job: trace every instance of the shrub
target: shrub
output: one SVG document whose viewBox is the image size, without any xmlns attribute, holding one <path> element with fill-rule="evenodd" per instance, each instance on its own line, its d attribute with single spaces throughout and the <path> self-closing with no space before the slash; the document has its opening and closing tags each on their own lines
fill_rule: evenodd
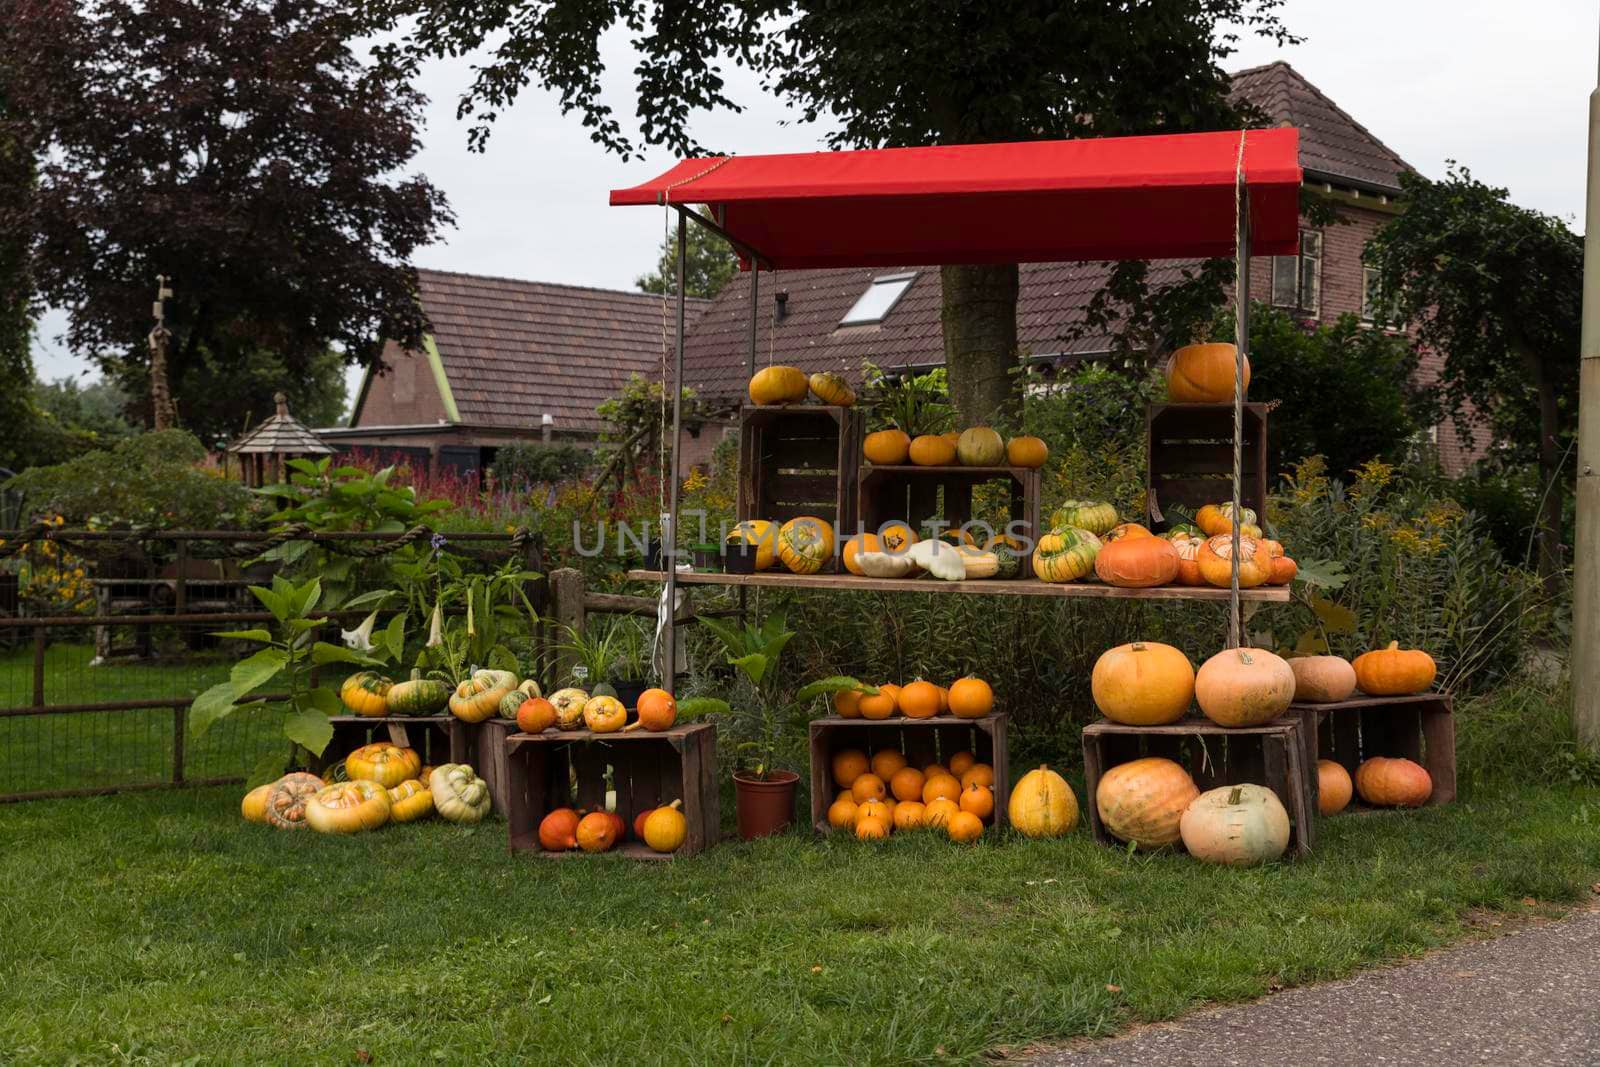
<svg viewBox="0 0 1600 1067">
<path fill-rule="evenodd" d="M 500 447 L 490 468 L 495 482 L 506 488 L 527 488 L 538 485 L 562 482 L 584 477 L 594 465 L 593 451 L 569 444 L 545 444 L 541 442 L 520 442 Z"/>
</svg>

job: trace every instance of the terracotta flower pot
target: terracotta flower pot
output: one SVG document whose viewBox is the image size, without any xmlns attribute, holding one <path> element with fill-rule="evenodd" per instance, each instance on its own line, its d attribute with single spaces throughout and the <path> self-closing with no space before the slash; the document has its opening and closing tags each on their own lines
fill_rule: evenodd
<svg viewBox="0 0 1600 1067">
<path fill-rule="evenodd" d="M 779 770 L 771 772 L 766 779 L 735 773 L 737 823 L 741 838 L 748 841 L 783 831 L 793 822 L 796 793 L 799 775 L 791 771 Z"/>
</svg>

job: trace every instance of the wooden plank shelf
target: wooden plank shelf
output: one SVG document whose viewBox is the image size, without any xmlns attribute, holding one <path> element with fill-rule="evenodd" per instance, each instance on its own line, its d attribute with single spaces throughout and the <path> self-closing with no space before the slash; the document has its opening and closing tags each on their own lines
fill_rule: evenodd
<svg viewBox="0 0 1600 1067">
<path fill-rule="evenodd" d="M 904 579 L 869 578 L 846 573 L 803 575 L 771 571 L 747 575 L 706 572 L 678 573 L 678 585 L 709 585 L 865 592 L 947 593 L 982 595 L 1209 601 L 1226 604 L 1229 598 L 1228 589 L 1167 586 L 1145 589 L 1121 588 L 1095 583 L 1048 583 L 1035 579 L 942 581 L 934 578 Z M 1242 602 L 1287 603 L 1291 599 L 1288 586 L 1241 589 Z M 631 570 L 626 573 L 629 580 L 665 582 L 666 572 L 651 570 Z"/>
<path fill-rule="evenodd" d="M 1296 702 L 1287 713 L 1302 722 L 1308 765 L 1312 770 L 1312 786 L 1316 788 L 1315 766 L 1321 758 L 1341 764 L 1353 778 L 1362 761 L 1378 756 L 1407 758 L 1422 765 L 1432 778 L 1433 789 L 1427 802 L 1429 806 L 1452 803 L 1457 795 L 1457 781 L 1453 700 L 1449 693 L 1431 692 L 1419 694 L 1383 697 L 1360 695 L 1344 701 L 1329 703 Z M 1352 805 L 1364 806 L 1358 794 L 1352 798 Z"/>
<path fill-rule="evenodd" d="M 925 522 L 940 515 L 949 528 L 960 529 L 973 520 L 973 492 L 978 486 L 997 482 L 1005 484 L 1009 495 L 1008 518 L 999 528 L 990 527 L 989 534 L 1012 534 L 1035 542 L 1042 532 L 1040 470 L 1033 468 L 1002 466 L 977 466 L 865 465 L 860 472 L 858 514 L 867 532 L 875 532 L 888 522 L 903 521 L 923 535 Z"/>
</svg>

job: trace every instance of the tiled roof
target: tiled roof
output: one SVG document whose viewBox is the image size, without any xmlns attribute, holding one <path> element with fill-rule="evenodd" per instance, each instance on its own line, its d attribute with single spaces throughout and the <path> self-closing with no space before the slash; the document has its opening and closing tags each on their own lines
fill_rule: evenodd
<svg viewBox="0 0 1600 1067">
<path fill-rule="evenodd" d="M 943 364 L 940 273 L 938 267 L 906 267 L 917 272 L 915 282 L 880 325 L 840 329 L 836 326 L 873 278 L 896 273 L 895 268 L 785 271 L 761 278 L 757 363 L 784 362 L 807 370 L 832 369 L 855 381 L 865 359 L 885 368 Z M 1300 128 L 1301 162 L 1307 177 L 1399 192 L 1398 174 L 1409 166 L 1283 61 L 1234 74 L 1235 93 L 1259 106 L 1272 121 Z M 1089 335 L 1068 343 L 1063 336 L 1082 321 L 1086 306 L 1102 285 L 1109 267 L 1103 263 L 1022 264 L 1018 308 L 1019 343 L 1031 355 L 1092 355 L 1110 350 L 1109 337 Z M 685 381 L 710 399 L 729 400 L 742 394 L 747 378 L 749 278 L 741 274 L 726 286 L 696 324 L 686 347 Z M 1174 279 L 1192 261 L 1165 261 L 1152 266 L 1149 281 L 1157 286 Z M 774 322 L 774 292 L 789 292 L 784 319 Z"/>
<path fill-rule="evenodd" d="M 330 454 L 335 451 L 288 413 L 285 394 L 275 394 L 276 414 L 227 445 L 227 452 L 235 454 L 264 454 L 287 455 Z"/>
<path fill-rule="evenodd" d="M 431 270 L 418 270 L 420 297 L 433 326 L 432 332 L 462 423 L 483 425 L 538 426 L 542 414 L 551 414 L 557 431 L 601 429 L 595 406 L 620 391 L 632 372 L 660 380 L 663 355 L 663 323 L 672 330 L 670 305 L 663 320 L 663 298 L 650 294 L 479 276 Z M 687 318 L 692 322 L 710 301 L 690 299 Z"/>
<path fill-rule="evenodd" d="M 1310 180 L 1320 179 L 1396 194 L 1400 192 L 1399 174 L 1412 169 L 1405 161 L 1284 61 L 1236 72 L 1232 77 L 1234 95 L 1260 107 L 1275 123 L 1299 128 L 1301 165 Z"/>
</svg>

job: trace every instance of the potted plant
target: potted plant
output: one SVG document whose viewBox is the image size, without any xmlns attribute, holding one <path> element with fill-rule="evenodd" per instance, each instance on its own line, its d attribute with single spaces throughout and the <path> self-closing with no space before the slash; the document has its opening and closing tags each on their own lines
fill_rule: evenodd
<svg viewBox="0 0 1600 1067">
<path fill-rule="evenodd" d="M 646 634 L 638 625 L 627 619 L 617 619 L 602 627 L 597 627 L 592 634 L 567 627 L 568 640 L 559 647 L 577 661 L 576 666 L 583 668 L 583 686 L 593 695 L 614 695 L 627 709 L 636 707 L 639 695 L 650 686 L 650 643 Z"/>
<path fill-rule="evenodd" d="M 841 691 L 878 692 L 847 675 L 824 678 L 791 690 L 784 682 L 777 665 L 783 650 L 794 636 L 782 614 L 775 614 L 761 627 L 728 625 L 702 617 L 699 621 L 724 644 L 727 662 L 739 671 L 733 702 L 704 698 L 682 702 L 679 709 L 697 713 L 714 711 L 728 718 L 737 735 L 738 768 L 734 774 L 738 828 L 742 839 L 750 840 L 785 830 L 793 821 L 799 773 L 777 765 L 785 742 L 792 738 L 792 731 L 808 721 L 807 707 L 819 698 Z"/>
</svg>

